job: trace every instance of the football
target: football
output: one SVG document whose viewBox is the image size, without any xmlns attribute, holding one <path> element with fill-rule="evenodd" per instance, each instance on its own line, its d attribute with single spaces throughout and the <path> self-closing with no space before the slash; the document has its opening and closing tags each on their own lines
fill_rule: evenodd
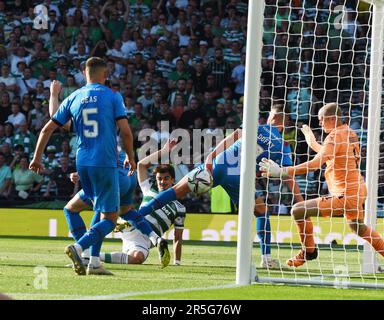
<svg viewBox="0 0 384 320">
<path fill-rule="evenodd" d="M 197 168 L 193 170 L 188 174 L 188 184 L 191 191 L 192 192 L 196 195 L 200 195 L 210 190 L 213 184 L 213 180 L 212 176 L 209 171 L 208 171 L 203 168 Z"/>
</svg>

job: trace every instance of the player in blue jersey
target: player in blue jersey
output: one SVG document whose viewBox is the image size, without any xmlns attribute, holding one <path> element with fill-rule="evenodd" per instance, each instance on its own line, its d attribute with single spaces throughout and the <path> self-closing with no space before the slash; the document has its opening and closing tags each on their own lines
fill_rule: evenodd
<svg viewBox="0 0 384 320">
<path fill-rule="evenodd" d="M 279 268 L 279 262 L 271 258 L 270 254 L 271 252 L 271 229 L 268 208 L 268 206 L 263 207 L 261 204 L 259 207 L 259 212 L 255 212 L 256 220 L 256 229 L 259 239 L 260 237 L 261 259 L 261 268 Z M 256 159 L 261 159 L 264 155 L 282 151 L 283 157 L 279 163 L 283 166 L 288 166 L 292 163 L 291 156 L 291 149 L 289 143 L 283 140 L 279 136 L 283 134 L 286 115 L 284 111 L 284 104 L 280 103 L 275 103 L 271 108 L 267 122 L 267 123 L 273 127 L 275 132 L 276 130 L 280 133 L 276 135 L 278 146 L 272 147 L 269 153 L 265 151 Z M 304 200 L 301 195 L 299 187 L 291 177 L 282 180 L 293 193 L 295 202 L 299 202 Z M 257 164 L 257 176 L 261 177 L 259 168 Z M 256 199 L 257 201 L 261 199 Z"/>
<path fill-rule="evenodd" d="M 80 215 L 81 212 L 88 209 L 93 206 L 93 200 L 87 197 L 83 189 L 81 189 L 67 204 L 64 209 L 64 213 L 70 230 L 72 235 L 75 240 L 79 240 L 86 232 L 86 226 Z M 131 168 L 124 168 L 125 153 L 121 150 L 119 153 L 118 171 L 120 210 L 120 215 L 133 208 L 133 196 L 137 183 L 137 177 L 136 172 L 130 175 L 128 173 Z M 100 251 L 101 241 L 82 252 L 83 264 L 88 265 L 90 256 L 95 256 L 95 252 Z M 100 212 L 96 210 L 91 223 L 91 227 L 100 221 Z M 110 274 L 110 272 L 102 267 L 96 270 L 92 269 L 93 274 Z M 71 182 L 75 183 L 80 180 L 79 174 L 75 172 L 70 175 Z"/>
<path fill-rule="evenodd" d="M 85 75 L 87 80 L 87 84 L 73 93 L 63 101 L 58 110 L 52 118 L 43 128 L 38 140 L 33 160 L 30 165 L 30 169 L 38 173 L 43 169 L 41 158 L 46 145 L 51 135 L 60 126 L 64 126 L 71 118 L 77 134 L 77 147 L 76 164 L 82 186 L 86 197 L 92 199 L 94 210 L 101 212 L 101 220 L 97 223 L 74 244 L 66 247 L 65 252 L 73 262 L 76 273 L 80 275 L 89 274 L 97 274 L 97 269 L 102 268 L 99 257 L 99 253 L 91 257 L 86 271 L 81 258 L 82 251 L 102 241 L 103 238 L 113 230 L 118 216 L 119 200 L 118 174 L 117 167 L 117 151 L 116 132 L 118 126 L 126 154 L 124 166 L 129 166 L 133 172 L 136 168 L 133 156 L 133 140 L 126 116 L 126 112 L 122 97 L 119 93 L 115 93 L 104 85 L 107 75 L 107 67 L 105 61 L 99 58 L 93 57 L 86 61 Z"/>
<path fill-rule="evenodd" d="M 64 206 L 64 213 L 68 226 L 73 237 L 77 242 L 87 231 L 85 224 L 79 212 L 90 209 L 88 208 L 93 206 L 92 200 L 87 197 L 82 189 Z M 121 150 L 118 155 L 119 186 L 120 202 L 120 216 L 124 218 L 124 213 L 132 209 L 133 195 L 137 182 L 137 178 L 136 173 L 129 175 L 128 173 L 129 169 L 124 168 L 125 153 Z M 169 263 L 169 252 L 166 240 L 158 236 L 144 219 L 138 219 L 137 228 L 150 239 L 154 246 L 158 248 L 161 263 L 162 267 L 166 267 Z M 51 84 L 50 91 L 49 113 L 51 117 L 56 113 L 59 107 L 58 97 L 61 90 L 61 83 L 55 79 Z M 83 251 L 82 256 L 84 265 L 88 265 L 89 257 L 100 251 L 101 241 L 100 242 Z M 95 269 L 90 269 L 91 274 L 110 274 L 110 272 L 102 267 Z M 91 222 L 91 227 L 100 221 L 100 212 L 96 211 Z M 79 180 L 78 172 L 71 173 L 71 179 L 74 183 Z M 71 130 L 72 121 L 68 121 L 63 127 L 68 130 Z"/>
<path fill-rule="evenodd" d="M 241 140 L 242 128 L 235 131 L 219 143 L 216 147 L 214 151 L 209 154 L 204 164 L 205 168 L 211 172 L 213 179 L 213 186 L 221 185 L 226 191 L 235 205 L 239 204 L 240 172 L 240 166 Z M 283 118 L 284 117 L 283 106 L 279 105 L 274 105 L 272 109 L 266 125 L 259 125 L 257 141 L 257 161 L 259 161 L 264 157 L 272 158 L 276 162 L 284 166 L 292 165 L 290 146 L 283 139 L 280 132 L 283 128 L 284 123 Z M 254 212 L 257 217 L 262 217 L 257 222 L 257 229 L 261 244 L 261 252 L 262 256 L 261 267 L 268 268 L 280 268 L 279 262 L 271 258 L 270 251 L 270 229 L 269 216 L 265 202 L 262 196 L 262 192 L 258 189 L 255 194 L 255 207 Z M 160 193 L 152 200 L 147 203 L 140 208 L 139 214 L 144 216 L 172 201 L 183 197 L 191 191 L 188 184 L 188 177 L 193 175 L 190 173 L 182 179 L 172 188 Z M 303 201 L 299 187 L 292 177 L 287 177 L 284 181 L 293 192 L 294 196 L 296 202 Z"/>
</svg>

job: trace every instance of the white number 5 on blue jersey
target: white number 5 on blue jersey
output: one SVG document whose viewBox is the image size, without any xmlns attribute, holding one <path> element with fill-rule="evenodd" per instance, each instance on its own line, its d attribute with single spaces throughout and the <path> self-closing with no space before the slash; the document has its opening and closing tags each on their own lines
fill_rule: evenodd
<svg viewBox="0 0 384 320">
<path fill-rule="evenodd" d="M 97 108 L 88 108 L 82 110 L 83 122 L 85 126 L 92 127 L 92 130 L 86 129 L 83 130 L 84 136 L 84 137 L 89 138 L 94 138 L 98 136 L 98 124 L 96 120 L 91 120 L 88 118 L 90 114 L 97 114 Z"/>
</svg>

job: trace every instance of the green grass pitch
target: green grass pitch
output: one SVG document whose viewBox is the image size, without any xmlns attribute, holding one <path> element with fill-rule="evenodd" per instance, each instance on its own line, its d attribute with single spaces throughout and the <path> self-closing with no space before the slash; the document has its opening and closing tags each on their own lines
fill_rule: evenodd
<svg viewBox="0 0 384 320">
<path fill-rule="evenodd" d="M 222 300 L 228 299 L 232 300 L 287 299 L 293 300 L 330 299 L 384 299 L 384 290 L 358 289 L 341 289 L 322 287 L 257 284 L 238 287 L 234 287 L 235 279 L 236 247 L 233 243 L 224 245 L 211 245 L 193 242 L 188 242 L 183 245 L 183 266 L 170 266 L 164 269 L 159 267 L 156 249 L 152 250 L 148 259 L 144 265 L 105 265 L 116 275 L 112 277 L 100 276 L 77 276 L 72 269 L 64 266 L 70 262 L 63 252 L 64 247 L 72 240 L 40 238 L 20 238 L 0 237 L 0 291 L 9 295 L 15 299 L 47 299 L 51 300 L 76 299 L 135 299 L 146 300 L 167 299 L 174 300 L 178 299 L 189 300 L 201 299 Z M 103 251 L 119 250 L 121 246 L 119 241 L 109 241 L 104 242 Z M 40 279 L 42 269 L 36 266 L 43 266 L 47 271 L 47 281 Z M 320 265 L 312 262 L 307 269 L 314 273 L 321 271 L 315 269 Z M 281 257 L 290 255 L 291 249 L 279 249 Z M 325 252 L 319 256 L 324 260 L 325 266 L 329 253 Z M 254 260 L 258 261 L 256 254 L 259 248 L 254 248 L 255 255 Z M 258 269 L 260 275 L 264 274 Z M 346 257 L 341 256 L 341 261 Z"/>
</svg>

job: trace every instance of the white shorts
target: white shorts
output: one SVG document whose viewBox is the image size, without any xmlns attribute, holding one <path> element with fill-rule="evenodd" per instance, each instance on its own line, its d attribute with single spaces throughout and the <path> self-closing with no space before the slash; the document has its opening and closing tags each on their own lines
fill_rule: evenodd
<svg viewBox="0 0 384 320">
<path fill-rule="evenodd" d="M 139 230 L 135 229 L 131 231 L 126 231 L 124 230 L 122 234 L 122 239 L 123 243 L 122 252 L 129 254 L 135 251 L 139 251 L 143 253 L 146 260 L 148 256 L 150 248 L 152 247 L 152 243 L 147 235 L 142 234 Z"/>
</svg>

